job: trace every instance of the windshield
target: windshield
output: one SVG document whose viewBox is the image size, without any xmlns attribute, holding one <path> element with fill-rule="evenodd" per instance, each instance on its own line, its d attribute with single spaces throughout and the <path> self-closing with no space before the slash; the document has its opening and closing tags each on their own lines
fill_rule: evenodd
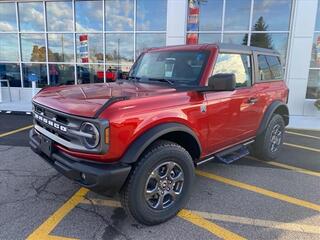
<svg viewBox="0 0 320 240">
<path fill-rule="evenodd" d="M 208 55 L 208 51 L 162 51 L 160 52 L 151 52 L 143 54 L 138 60 L 131 70 L 129 76 L 132 80 L 132 78 L 142 81 L 157 81 L 164 82 L 168 83 L 172 85 L 178 85 L 197 86 L 199 82 L 202 72 L 206 64 L 207 59 Z"/>
</svg>

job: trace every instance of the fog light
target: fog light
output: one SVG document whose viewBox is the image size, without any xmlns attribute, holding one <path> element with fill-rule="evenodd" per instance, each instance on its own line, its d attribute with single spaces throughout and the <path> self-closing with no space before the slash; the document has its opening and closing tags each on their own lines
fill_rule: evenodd
<svg viewBox="0 0 320 240">
<path fill-rule="evenodd" d="M 82 180 L 86 180 L 86 174 L 85 173 L 81 173 L 81 175 L 80 175 Z"/>
</svg>

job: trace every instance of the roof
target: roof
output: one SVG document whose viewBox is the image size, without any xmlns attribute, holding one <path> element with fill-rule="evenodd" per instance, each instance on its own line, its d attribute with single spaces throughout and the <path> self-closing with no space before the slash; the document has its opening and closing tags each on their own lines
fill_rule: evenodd
<svg viewBox="0 0 320 240">
<path fill-rule="evenodd" d="M 170 46 L 155 48 L 151 48 L 146 51 L 150 51 L 155 52 L 159 51 L 168 50 L 172 51 L 177 50 L 177 51 L 182 50 L 201 50 L 208 49 L 217 48 L 222 52 L 237 52 L 248 53 L 252 53 L 252 51 L 260 52 L 279 55 L 280 54 L 276 51 L 272 49 L 263 48 L 250 46 L 236 44 L 220 43 L 214 43 L 210 44 L 201 44 L 181 45 Z"/>
</svg>

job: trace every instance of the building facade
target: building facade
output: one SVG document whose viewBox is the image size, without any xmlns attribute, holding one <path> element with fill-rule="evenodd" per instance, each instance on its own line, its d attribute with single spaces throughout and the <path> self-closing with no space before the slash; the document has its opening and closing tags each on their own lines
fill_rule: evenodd
<svg viewBox="0 0 320 240">
<path fill-rule="evenodd" d="M 110 68 L 127 72 L 139 54 L 146 48 L 180 44 L 224 42 L 271 48 L 280 52 L 287 82 L 290 89 L 289 103 L 290 113 L 296 116 L 320 116 L 320 112 L 314 105 L 315 101 L 320 98 L 320 13 L 318 0 L 97 0 L 93 1 L 77 0 L 18 0 L 16 1 L 0 1 L 0 77 L 1 81 L 0 102 L 0 110 L 8 110 L 22 106 L 29 107 L 32 94 L 32 81 L 36 84 L 37 91 L 43 87 L 65 84 L 81 84 L 107 81 L 105 72 Z"/>
</svg>

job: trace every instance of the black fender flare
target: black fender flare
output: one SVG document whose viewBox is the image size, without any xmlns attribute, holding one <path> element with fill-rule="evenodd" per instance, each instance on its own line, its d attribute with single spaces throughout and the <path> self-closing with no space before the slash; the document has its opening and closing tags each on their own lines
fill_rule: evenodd
<svg viewBox="0 0 320 240">
<path fill-rule="evenodd" d="M 144 152 L 151 143 L 168 133 L 173 132 L 184 132 L 191 135 L 196 141 L 200 150 L 200 154 L 201 152 L 201 145 L 199 140 L 196 135 L 190 128 L 185 125 L 178 123 L 163 123 L 165 124 L 160 124 L 154 127 L 153 127 L 145 132 L 135 140 L 134 140 L 124 154 L 120 161 L 121 162 L 127 164 L 133 163 L 137 161 L 142 153 Z"/>
<path fill-rule="evenodd" d="M 266 128 L 268 124 L 271 119 L 272 115 L 277 111 L 277 109 L 283 108 L 285 112 L 283 115 L 284 119 L 285 117 L 285 122 L 287 126 L 289 122 L 289 112 L 288 108 L 286 104 L 278 100 L 277 100 L 275 101 L 274 101 L 268 106 L 260 123 L 260 125 L 257 132 L 257 135 L 261 134 Z"/>
</svg>

